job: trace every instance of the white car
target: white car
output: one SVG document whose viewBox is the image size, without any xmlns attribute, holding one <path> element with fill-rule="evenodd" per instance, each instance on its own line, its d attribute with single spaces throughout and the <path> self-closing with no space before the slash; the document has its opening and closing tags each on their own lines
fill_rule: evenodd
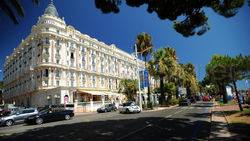
<svg viewBox="0 0 250 141">
<path fill-rule="evenodd" d="M 122 113 L 140 113 L 141 111 L 140 107 L 136 105 L 132 102 L 125 102 L 127 103 L 123 103 L 120 107 L 119 105 L 119 112 Z"/>
</svg>

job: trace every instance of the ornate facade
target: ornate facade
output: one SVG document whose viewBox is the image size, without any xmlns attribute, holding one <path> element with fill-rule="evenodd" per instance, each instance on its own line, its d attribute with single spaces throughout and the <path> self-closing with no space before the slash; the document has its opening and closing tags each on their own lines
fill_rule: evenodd
<svg viewBox="0 0 250 141">
<path fill-rule="evenodd" d="M 24 40 L 20 44 L 11 55 L 6 57 L 6 61 L 4 65 L 4 77 L 5 103 L 14 103 L 20 106 L 43 106 L 47 104 L 72 103 L 77 100 L 79 102 L 98 101 L 104 96 L 102 95 L 108 96 L 117 94 L 116 98 L 119 97 L 117 93 L 120 80 L 123 78 L 137 79 L 137 69 L 134 55 L 130 54 L 119 49 L 114 44 L 109 45 L 83 34 L 72 26 L 67 26 L 65 22 L 64 18 L 60 18 L 55 7 L 53 2 L 49 4 L 44 13 L 38 20 L 37 24 L 33 26 L 30 35 Z M 138 59 L 138 64 L 140 69 L 144 69 L 144 62 Z"/>
</svg>

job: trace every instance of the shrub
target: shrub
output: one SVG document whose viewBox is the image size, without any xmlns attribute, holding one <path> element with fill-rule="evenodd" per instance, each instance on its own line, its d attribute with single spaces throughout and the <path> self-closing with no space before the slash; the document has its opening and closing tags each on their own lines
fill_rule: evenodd
<svg viewBox="0 0 250 141">
<path fill-rule="evenodd" d="M 245 102 L 250 105 L 250 96 L 248 96 Z"/>
<path fill-rule="evenodd" d="M 216 101 L 220 101 L 220 95 L 217 95 L 216 97 Z"/>
<path fill-rule="evenodd" d="M 171 99 L 169 102 L 169 104 L 174 105 L 179 104 L 179 100 L 177 99 Z"/>
<path fill-rule="evenodd" d="M 144 104 L 142 104 L 142 108 L 145 109 L 146 107 L 146 105 Z"/>
<path fill-rule="evenodd" d="M 147 108 L 153 109 L 153 107 L 154 107 L 152 102 L 148 102 L 150 103 L 147 103 Z"/>
</svg>

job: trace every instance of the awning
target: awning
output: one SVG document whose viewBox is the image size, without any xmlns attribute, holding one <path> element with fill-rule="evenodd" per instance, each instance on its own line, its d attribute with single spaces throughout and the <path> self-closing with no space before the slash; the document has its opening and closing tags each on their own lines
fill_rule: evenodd
<svg viewBox="0 0 250 141">
<path fill-rule="evenodd" d="M 89 91 L 81 90 L 77 90 L 84 93 L 87 93 L 93 95 L 109 95 L 105 93 L 107 92 L 95 91 Z"/>
</svg>

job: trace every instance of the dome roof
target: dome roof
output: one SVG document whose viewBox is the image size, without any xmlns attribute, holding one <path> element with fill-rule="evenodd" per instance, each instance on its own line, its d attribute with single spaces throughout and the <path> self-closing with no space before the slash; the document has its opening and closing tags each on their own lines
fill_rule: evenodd
<svg viewBox="0 0 250 141">
<path fill-rule="evenodd" d="M 54 5 L 52 0 L 51 2 L 47 7 L 45 10 L 44 14 L 46 14 L 54 16 L 59 17 L 58 13 L 55 6 Z"/>
</svg>

